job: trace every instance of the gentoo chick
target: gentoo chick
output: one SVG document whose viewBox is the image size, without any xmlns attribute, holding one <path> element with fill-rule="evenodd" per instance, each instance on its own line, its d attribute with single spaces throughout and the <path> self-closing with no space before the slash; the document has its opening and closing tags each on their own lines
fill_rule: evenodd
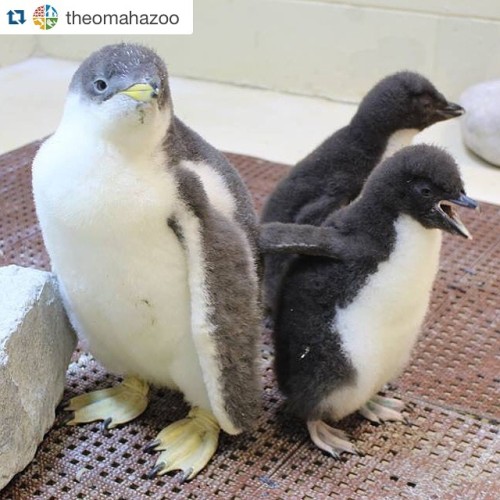
<svg viewBox="0 0 500 500">
<path fill-rule="evenodd" d="M 90 351 L 109 371 L 126 377 L 120 385 L 73 398 L 67 409 L 75 413 L 69 424 L 103 420 L 109 428 L 136 418 L 147 408 L 149 384 L 180 390 L 191 407 L 190 415 L 161 431 L 149 449 L 162 451 L 151 474 L 156 475 L 181 468 L 184 479 L 191 479 L 204 467 L 217 448 L 219 429 L 234 435 L 250 427 L 259 411 L 259 377 L 257 363 L 260 332 L 259 282 L 257 274 L 256 219 L 250 196 L 239 175 L 226 158 L 174 115 L 165 62 L 152 50 L 134 43 L 105 46 L 85 60 L 72 78 L 61 123 L 55 133 L 41 146 L 33 165 L 34 198 L 43 236 L 69 317 Z"/>
</svg>

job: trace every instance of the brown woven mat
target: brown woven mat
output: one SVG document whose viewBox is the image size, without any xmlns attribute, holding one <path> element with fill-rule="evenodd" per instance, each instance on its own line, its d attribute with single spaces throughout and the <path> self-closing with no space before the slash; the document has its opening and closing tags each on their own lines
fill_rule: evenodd
<svg viewBox="0 0 500 500">
<path fill-rule="evenodd" d="M 445 235 L 441 267 L 434 291 L 431 311 L 409 368 L 389 392 L 408 401 L 407 415 L 412 425 L 393 423 L 376 426 L 355 415 L 341 422 L 340 427 L 350 432 L 364 456 L 345 456 L 338 462 L 312 446 L 302 423 L 287 419 L 281 410 L 281 398 L 276 388 L 271 370 L 272 348 L 266 331 L 262 353 L 264 372 L 264 411 L 252 432 L 235 438 L 222 436 L 218 452 L 207 468 L 192 482 L 181 485 L 176 477 L 165 476 L 150 481 L 145 475 L 155 459 L 141 450 L 165 425 L 185 415 L 187 409 L 180 395 L 163 390 L 155 390 L 147 411 L 135 421 L 103 435 L 98 425 L 63 427 L 61 411 L 55 426 L 42 443 L 32 464 L 14 479 L 0 495 L 7 499 L 55 499 L 228 498 L 267 498 L 300 499 L 333 497 L 344 498 L 498 498 L 500 494 L 499 383 L 500 324 L 498 281 L 500 266 L 500 207 L 483 204 L 481 214 L 464 212 L 462 216 L 476 239 L 472 242 Z M 0 157 L 0 265 L 13 263 L 47 269 L 48 263 L 34 215 L 30 185 L 30 164 L 37 147 L 35 143 Z M 260 210 L 265 196 L 285 171 L 285 166 L 253 158 L 230 154 L 230 158 L 244 176 Z M 77 351 L 69 368 L 64 398 L 116 383 L 116 377 L 108 374 L 88 355 Z"/>
</svg>

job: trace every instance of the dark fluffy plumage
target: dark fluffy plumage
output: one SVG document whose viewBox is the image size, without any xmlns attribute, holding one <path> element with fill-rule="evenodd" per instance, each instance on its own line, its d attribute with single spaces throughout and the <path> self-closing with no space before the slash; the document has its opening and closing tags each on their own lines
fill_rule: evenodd
<svg viewBox="0 0 500 500">
<path fill-rule="evenodd" d="M 456 116 L 462 112 L 461 108 L 445 99 L 426 78 L 416 73 L 404 71 L 387 77 L 376 84 L 364 98 L 350 124 L 336 132 L 296 165 L 270 196 L 263 211 L 262 222 L 294 222 L 304 224 L 320 225 L 332 211 L 348 204 L 358 196 L 367 177 L 383 156 L 391 135 L 400 130 L 407 129 L 421 130 L 434 123 Z M 265 259 L 265 276 L 266 304 L 271 310 L 282 271 L 286 266 L 288 259 L 283 256 L 270 256 Z"/>
<path fill-rule="evenodd" d="M 289 251 L 303 251 L 301 238 L 307 235 L 310 239 L 305 246 L 305 253 L 317 253 L 314 249 L 316 245 L 326 257 L 305 255 L 293 257 L 280 285 L 276 310 L 274 334 L 276 357 L 276 371 L 280 388 L 287 395 L 291 411 L 305 419 L 324 418 L 320 411 L 320 403 L 332 390 L 356 382 L 356 373 L 342 348 L 339 333 L 331 330 L 337 308 L 344 308 L 354 300 L 371 274 L 377 271 L 379 264 L 388 259 L 394 247 L 396 237 L 395 222 L 401 214 L 409 215 L 425 227 L 458 233 L 435 207 L 443 200 L 458 200 L 462 205 L 466 199 L 470 207 L 474 206 L 473 201 L 465 198 L 463 184 L 455 162 L 450 155 L 436 147 L 421 145 L 405 148 L 376 168 L 369 178 L 360 197 L 352 204 L 332 214 L 321 228 L 314 228 L 297 225 L 270 224 L 263 226 L 261 239 L 263 246 L 272 251 L 274 241 L 278 247 L 288 227 L 289 233 L 285 239 Z M 297 241 L 295 249 L 291 243 L 295 234 Z M 276 229 L 280 234 L 274 237 Z"/>
</svg>

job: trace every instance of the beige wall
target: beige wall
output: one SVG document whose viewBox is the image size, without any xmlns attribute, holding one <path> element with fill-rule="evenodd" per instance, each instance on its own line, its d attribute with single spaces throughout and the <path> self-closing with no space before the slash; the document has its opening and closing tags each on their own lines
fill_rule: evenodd
<svg viewBox="0 0 500 500">
<path fill-rule="evenodd" d="M 154 46 L 167 61 L 172 74 L 274 89 L 301 94 L 325 96 L 336 100 L 357 101 L 376 80 L 391 72 L 402 69 L 412 69 L 424 73 L 449 95 L 456 98 L 464 88 L 475 82 L 500 77 L 500 0 L 256 0 L 195 0 L 195 34 L 191 36 L 141 37 L 128 38 Z M 39 35 L 37 39 L 37 52 L 53 57 L 80 59 L 99 46 L 120 39 L 116 37 L 73 36 L 69 37 Z"/>
<path fill-rule="evenodd" d="M 35 54 L 37 45 L 37 37 L 33 36 L 0 36 L 0 67 L 12 64 L 28 58 Z"/>
<path fill-rule="evenodd" d="M 478 18 L 489 20 L 495 19 L 500 21 L 500 9 L 498 0 L 316 0 L 324 3 L 341 4 L 387 9 L 393 9 L 402 11 L 433 14 L 459 16 Z"/>
</svg>

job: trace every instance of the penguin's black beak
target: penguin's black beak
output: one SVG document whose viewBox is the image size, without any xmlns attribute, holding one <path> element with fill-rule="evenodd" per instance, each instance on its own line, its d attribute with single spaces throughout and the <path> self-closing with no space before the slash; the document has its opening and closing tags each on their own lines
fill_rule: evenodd
<svg viewBox="0 0 500 500">
<path fill-rule="evenodd" d="M 460 219 L 454 209 L 453 205 L 456 205 L 472 209 L 478 209 L 479 206 L 477 202 L 463 193 L 461 193 L 459 197 L 453 199 L 440 201 L 437 205 L 436 208 L 438 212 L 444 220 L 446 229 L 450 232 L 464 237 L 468 239 L 472 239 L 472 235 Z"/>
<path fill-rule="evenodd" d="M 447 102 L 445 106 L 435 110 L 437 116 L 442 120 L 445 120 L 463 115 L 465 113 L 465 109 L 461 106 L 455 103 L 451 102 Z"/>
</svg>

